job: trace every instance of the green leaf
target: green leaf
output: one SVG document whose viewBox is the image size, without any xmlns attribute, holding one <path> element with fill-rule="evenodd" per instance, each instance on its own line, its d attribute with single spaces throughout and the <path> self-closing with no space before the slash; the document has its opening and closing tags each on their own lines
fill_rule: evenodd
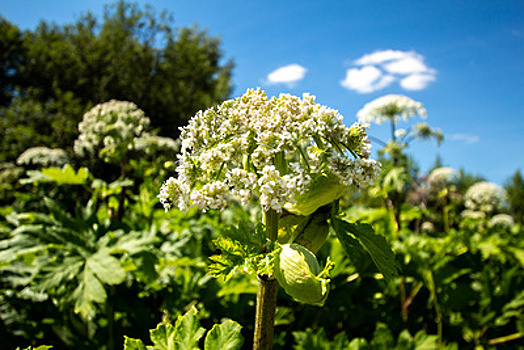
<svg viewBox="0 0 524 350">
<path fill-rule="evenodd" d="M 119 260 L 114 257 L 110 255 L 107 249 L 103 249 L 90 256 L 87 260 L 86 264 L 89 268 L 96 276 L 101 281 L 107 284 L 114 285 L 122 283 L 125 279 L 126 275 L 126 271 L 122 267 Z"/>
<path fill-rule="evenodd" d="M 226 281 L 231 278 L 239 267 L 243 266 L 248 256 L 248 254 L 242 245 L 238 242 L 228 238 L 219 237 L 218 239 L 214 240 L 216 247 L 222 251 L 222 255 L 211 256 L 210 260 L 214 262 L 208 267 L 208 274 L 214 277 L 218 277 L 223 276 Z"/>
<path fill-rule="evenodd" d="M 175 327 L 174 327 L 164 319 L 161 323 L 157 325 L 156 329 L 150 331 L 150 336 L 152 341 L 154 345 L 151 349 L 158 350 L 175 350 L 174 340 L 175 332 Z"/>
<path fill-rule="evenodd" d="M 349 350 L 369 350 L 370 348 L 369 344 L 368 343 L 365 338 L 354 338 L 350 343 L 348 349 Z"/>
<path fill-rule="evenodd" d="M 385 279 L 389 281 L 398 276 L 399 268 L 395 258 L 394 254 L 389 245 L 383 236 L 375 234 L 371 225 L 358 222 L 352 223 L 332 217 L 333 226 L 339 239 L 346 250 L 351 259 L 352 254 L 356 254 L 358 258 L 363 258 L 362 247 L 367 252 L 380 272 L 382 273 Z"/>
<path fill-rule="evenodd" d="M 193 307 L 185 314 L 178 317 L 174 327 L 167 320 L 163 320 L 155 329 L 150 331 L 151 339 L 154 345 L 147 349 L 154 350 L 198 350 L 198 342 L 205 332 L 205 329 L 200 326 L 197 316 L 197 311 L 195 307 Z"/>
<path fill-rule="evenodd" d="M 147 348 L 143 342 L 139 339 L 135 339 L 124 336 L 125 340 L 124 345 L 124 350 L 147 350 Z"/>
<path fill-rule="evenodd" d="M 244 340 L 243 336 L 241 334 L 241 326 L 236 322 L 229 319 L 225 319 L 221 324 L 215 324 L 211 330 L 208 333 L 205 339 L 205 350 L 235 350 L 240 349 L 243 344 Z"/>
<path fill-rule="evenodd" d="M 80 314 L 85 319 L 90 318 L 94 310 L 93 302 L 104 303 L 107 297 L 106 291 L 103 286 L 90 269 L 86 263 L 82 278 L 78 286 L 74 291 L 73 296 L 76 300 L 74 312 Z"/>
<path fill-rule="evenodd" d="M 199 350 L 198 346 L 198 342 L 200 338 L 204 335 L 205 329 L 201 327 L 199 321 L 197 317 L 197 309 L 193 306 L 187 313 L 177 319 L 175 326 L 175 337 L 174 350 Z"/>
<path fill-rule="evenodd" d="M 518 260 L 522 267 L 524 267 L 524 249 L 522 249 L 514 247 L 508 247 L 508 250 L 512 252 L 517 260 Z"/>
<path fill-rule="evenodd" d="M 42 174 L 58 184 L 76 185 L 80 185 L 85 183 L 88 177 L 88 170 L 84 167 L 80 168 L 77 173 L 68 163 L 61 169 L 53 167 L 42 169 Z"/>
</svg>

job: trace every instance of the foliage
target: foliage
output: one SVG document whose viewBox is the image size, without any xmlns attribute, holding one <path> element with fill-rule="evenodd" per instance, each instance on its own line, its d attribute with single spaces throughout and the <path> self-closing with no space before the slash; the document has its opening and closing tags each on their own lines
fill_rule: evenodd
<svg viewBox="0 0 524 350">
<path fill-rule="evenodd" d="M 155 329 L 150 331 L 150 336 L 154 346 L 146 346 L 141 340 L 125 337 L 124 350 L 138 350 L 142 349 L 161 350 L 199 350 L 199 341 L 204 335 L 206 330 L 199 325 L 196 308 L 192 307 L 187 313 L 178 317 L 174 325 L 170 324 L 165 318 Z M 219 349 L 232 350 L 240 349 L 244 340 L 240 332 L 241 326 L 237 323 L 229 319 L 225 319 L 219 324 L 215 324 L 207 334 L 204 341 L 204 350 L 211 350 Z"/>
<path fill-rule="evenodd" d="M 523 178 L 520 170 L 517 170 L 513 176 L 506 182 L 505 187 L 506 192 L 508 197 L 507 198 L 509 208 L 515 220 L 516 221 L 524 225 L 524 201 L 521 199 L 524 198 L 524 178 Z"/>
<path fill-rule="evenodd" d="M 163 180 L 172 175 L 177 164 L 172 158 L 178 145 L 173 139 L 158 137 L 156 130 L 146 130 L 146 136 L 119 140 L 111 152 L 100 152 L 105 147 L 102 136 L 93 153 L 99 158 L 81 159 L 70 156 L 81 116 L 93 106 L 111 99 L 132 100 L 164 135 L 175 136 L 180 126 L 198 109 L 215 104 L 229 95 L 231 64 L 223 64 L 218 40 L 194 28 L 175 32 L 167 15 L 121 2 L 107 9 L 102 22 L 87 13 L 76 24 L 60 27 L 43 23 L 34 31 L 22 32 L 1 18 L 0 140 L 0 196 L 0 337 L 3 347 L 35 349 L 62 348 L 89 349 L 237 349 L 250 346 L 255 310 L 253 303 L 260 276 L 270 275 L 281 262 L 297 265 L 283 272 L 295 282 L 304 276 L 316 288 L 329 279 L 329 299 L 320 291 L 323 307 L 294 302 L 304 291 L 294 285 L 289 296 L 281 287 L 275 318 L 275 349 L 524 349 L 524 247 L 522 219 L 522 177 L 519 170 L 506 184 L 507 199 L 495 196 L 487 213 L 468 209 L 466 192 L 482 178 L 444 168 L 442 162 L 429 177 L 418 172 L 406 149 L 412 138 L 441 140 L 439 132 L 422 123 L 404 131 L 393 128 L 393 141 L 383 145 L 383 172 L 373 189 L 347 192 L 332 176 L 320 176 L 294 207 L 288 202 L 280 214 L 276 241 L 270 242 L 258 202 L 230 202 L 227 208 L 200 213 L 194 208 L 165 212 L 156 197 Z M 297 148 L 290 159 L 305 159 L 309 155 L 327 159 L 340 145 L 328 150 L 321 139 L 316 148 Z M 58 146 L 68 155 L 55 164 L 41 162 Z M 37 150 L 18 166 L 14 161 L 29 146 L 47 146 Z M 346 144 L 359 140 L 361 129 L 352 128 Z M 275 164 L 287 175 L 286 158 L 279 154 Z M 390 117 L 395 123 L 413 116 L 411 112 Z M 226 137 L 211 146 L 215 151 L 221 142 L 235 141 Z M 296 260 L 284 261 L 288 255 L 301 254 Z M 241 158 L 241 166 L 254 160 Z M 261 190 L 250 199 L 258 200 Z M 302 248 L 288 251 L 298 243 Z"/>
<path fill-rule="evenodd" d="M 0 161 L 12 161 L 27 148 L 41 146 L 70 150 L 77 133 L 76 127 L 85 111 L 97 104 L 113 99 L 132 101 L 142 109 L 151 120 L 153 128 L 161 130 L 162 135 L 176 138 L 179 132 L 178 128 L 186 123 L 188 118 L 198 110 L 210 106 L 227 98 L 231 91 L 230 77 L 233 66 L 232 61 L 224 62 L 219 40 L 196 28 L 174 29 L 172 20 L 167 13 L 158 14 L 150 7 L 141 8 L 136 4 L 121 1 L 106 7 L 103 18 L 96 18 L 91 12 L 81 16 L 76 23 L 60 26 L 43 22 L 33 31 L 22 32 L 3 18 L 0 19 L 1 40 L 0 103 L 0 134 L 1 144 Z"/>
</svg>

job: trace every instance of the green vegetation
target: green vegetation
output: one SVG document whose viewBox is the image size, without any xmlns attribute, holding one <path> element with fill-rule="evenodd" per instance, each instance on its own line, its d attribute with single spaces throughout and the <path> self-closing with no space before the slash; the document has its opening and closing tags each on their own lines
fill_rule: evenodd
<svg viewBox="0 0 524 350">
<path fill-rule="evenodd" d="M 0 338 L 5 349 L 240 349 L 252 347 L 260 275 L 267 277 L 276 266 L 281 287 L 278 291 L 274 319 L 273 349 L 524 349 L 524 229 L 522 225 L 524 182 L 520 171 L 509 177 L 504 188 L 442 165 L 439 159 L 430 174 L 420 174 L 407 149 L 410 133 L 420 139 L 434 138 L 442 142 L 442 134 L 424 124 L 401 135 L 395 111 L 387 110 L 394 124 L 392 138 L 381 151 L 382 172 L 373 185 L 367 183 L 360 190 L 342 187 L 331 175 L 318 177 L 310 191 L 278 216 L 276 235 L 268 247 L 265 228 L 275 219 L 264 212 L 256 195 L 243 203 L 232 201 L 222 210 L 172 209 L 166 212 L 158 198 L 162 184 L 174 174 L 179 147 L 177 127 L 184 124 L 194 112 L 222 101 L 229 95 L 231 65 L 222 65 L 219 42 L 192 28 L 173 32 L 167 17 L 120 2 L 107 10 L 102 23 L 88 14 L 73 25 L 60 28 L 43 23 L 35 32 L 22 32 L 4 20 L 0 22 L 2 53 L 1 89 L 0 216 Z M 306 158 L 303 147 L 292 156 Z M 276 164 L 285 169 L 285 154 Z M 304 289 L 295 284 L 304 275 Z"/>
</svg>

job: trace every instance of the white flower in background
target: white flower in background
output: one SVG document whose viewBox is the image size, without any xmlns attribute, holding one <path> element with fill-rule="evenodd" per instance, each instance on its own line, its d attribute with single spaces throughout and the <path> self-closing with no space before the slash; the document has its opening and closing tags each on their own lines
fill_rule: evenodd
<svg viewBox="0 0 524 350">
<path fill-rule="evenodd" d="M 154 154 L 158 151 L 163 151 L 177 153 L 180 149 L 181 143 L 179 140 L 175 140 L 171 138 L 152 135 L 145 133 L 140 138 L 135 138 L 134 143 L 134 149 L 145 152 L 147 154 Z"/>
<path fill-rule="evenodd" d="M 482 220 L 486 218 L 486 214 L 485 213 L 481 211 L 477 211 L 469 209 L 466 209 L 461 212 L 461 216 L 464 218 L 474 219 L 477 220 Z"/>
<path fill-rule="evenodd" d="M 83 119 L 78 126 L 80 134 L 74 144 L 74 152 L 80 155 L 93 154 L 98 153 L 107 161 L 111 161 L 121 156 L 118 151 L 127 151 L 135 148 L 135 139 L 143 135 L 150 124 L 150 120 L 145 116 L 144 112 L 131 102 L 111 100 L 111 101 L 97 105 L 84 114 Z"/>
<path fill-rule="evenodd" d="M 357 123 L 349 127 L 345 126 L 338 112 L 316 103 L 314 97 L 304 93 L 302 98 L 286 94 L 268 99 L 264 91 L 258 90 L 249 90 L 241 97 L 227 101 L 218 106 L 197 113 L 181 131 L 182 146 L 177 169 L 178 177 L 168 179 L 161 189 L 159 198 L 167 211 L 173 204 L 183 210 L 195 205 L 202 209 L 224 209 L 230 196 L 245 203 L 256 194 L 265 210 L 273 209 L 279 212 L 285 204 L 294 203 L 297 195 L 307 192 L 310 184 L 320 177 L 333 176 L 337 179 L 337 185 L 348 186 L 367 186 L 375 180 L 379 172 L 379 165 L 376 161 L 369 159 L 370 149 L 365 127 Z"/>
<path fill-rule="evenodd" d="M 432 222 L 426 221 L 422 223 L 421 227 L 421 231 L 425 233 L 431 233 L 436 231 L 435 225 Z"/>
<path fill-rule="evenodd" d="M 428 179 L 428 183 L 433 186 L 438 186 L 445 185 L 451 183 L 457 179 L 459 175 L 457 171 L 450 167 L 440 167 L 435 169 L 429 174 Z"/>
<path fill-rule="evenodd" d="M 506 194 L 503 188 L 494 183 L 488 182 L 478 182 L 470 187 L 465 194 L 465 205 L 468 209 L 490 213 L 501 208 L 506 198 Z"/>
<path fill-rule="evenodd" d="M 418 115 L 425 120 L 427 113 L 421 102 L 417 102 L 408 97 L 401 95 L 385 95 L 387 96 L 380 97 L 366 104 L 357 114 L 359 122 L 364 123 L 371 123 L 382 124 L 391 120 L 396 123 L 401 120 L 406 121 Z"/>
<path fill-rule="evenodd" d="M 46 147 L 33 147 L 26 150 L 17 157 L 16 163 L 19 165 L 34 165 L 46 167 L 53 166 L 60 166 L 65 165 L 68 161 L 68 157 L 66 152 L 62 149 L 58 148 L 54 149 Z"/>
<path fill-rule="evenodd" d="M 513 217 L 507 214 L 498 214 L 493 216 L 490 220 L 488 224 L 488 226 L 494 228 L 494 227 L 507 228 L 511 228 L 515 223 Z"/>
<path fill-rule="evenodd" d="M 408 133 L 409 132 L 405 129 L 402 128 L 395 130 L 394 136 L 397 138 L 404 138 Z"/>
</svg>

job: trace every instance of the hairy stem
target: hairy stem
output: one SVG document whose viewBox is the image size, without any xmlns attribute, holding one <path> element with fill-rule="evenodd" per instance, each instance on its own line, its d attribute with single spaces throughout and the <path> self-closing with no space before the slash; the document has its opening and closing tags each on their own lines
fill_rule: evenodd
<svg viewBox="0 0 524 350">
<path fill-rule="evenodd" d="M 274 330 L 274 322 L 278 287 L 278 282 L 273 276 L 263 275 L 258 275 L 259 284 L 257 298 L 255 328 L 253 350 L 272 350 Z M 278 233 L 278 215 L 274 210 L 270 209 L 264 213 L 264 221 L 270 243 L 276 241 Z"/>
</svg>

